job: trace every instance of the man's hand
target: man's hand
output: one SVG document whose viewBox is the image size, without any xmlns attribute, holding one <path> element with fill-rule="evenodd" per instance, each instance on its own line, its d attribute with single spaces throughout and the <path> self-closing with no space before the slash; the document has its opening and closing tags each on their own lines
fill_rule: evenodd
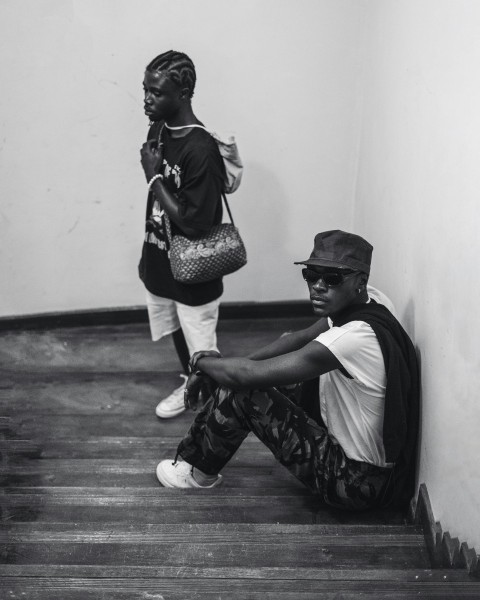
<svg viewBox="0 0 480 600">
<path fill-rule="evenodd" d="M 163 152 L 162 143 L 158 144 L 157 140 L 152 139 L 147 141 L 143 144 L 140 152 L 141 156 L 141 163 L 146 176 L 147 182 L 156 174 L 160 172 L 163 160 Z"/>
<path fill-rule="evenodd" d="M 221 354 L 219 352 L 211 350 L 203 350 L 197 352 L 193 354 L 189 362 L 189 368 L 191 372 L 197 371 L 197 366 L 196 368 L 197 363 L 201 358 L 208 357 L 212 357 L 221 358 Z"/>
<path fill-rule="evenodd" d="M 210 396 L 212 396 L 217 386 L 217 384 L 207 375 L 192 372 L 188 377 L 184 393 L 184 398 L 185 408 L 195 410 L 200 406 L 203 406 Z"/>
<path fill-rule="evenodd" d="M 221 358 L 220 352 L 215 351 L 206 350 L 200 351 L 193 354 L 189 362 L 189 368 L 190 374 L 187 381 L 184 394 L 184 400 L 186 408 L 190 408 L 194 410 L 199 406 L 203 405 L 214 392 L 217 387 L 217 383 L 209 376 L 198 371 L 196 366 L 198 361 L 204 357 L 216 357 Z"/>
</svg>

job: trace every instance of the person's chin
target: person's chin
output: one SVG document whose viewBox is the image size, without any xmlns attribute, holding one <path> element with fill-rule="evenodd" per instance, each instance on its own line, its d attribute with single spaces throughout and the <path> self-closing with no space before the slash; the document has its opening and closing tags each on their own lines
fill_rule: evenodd
<svg viewBox="0 0 480 600">
<path fill-rule="evenodd" d="M 150 121 L 154 122 L 162 120 L 159 116 L 154 113 L 150 111 L 144 111 L 146 116 Z"/>
<path fill-rule="evenodd" d="M 326 304 L 321 303 L 311 302 L 312 308 L 315 315 L 319 317 L 327 317 L 329 313 L 329 311 Z"/>
</svg>

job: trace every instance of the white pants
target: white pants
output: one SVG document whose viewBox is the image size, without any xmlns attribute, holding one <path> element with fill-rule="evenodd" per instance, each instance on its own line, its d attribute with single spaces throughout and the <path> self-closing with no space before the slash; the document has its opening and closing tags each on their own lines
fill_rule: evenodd
<svg viewBox="0 0 480 600">
<path fill-rule="evenodd" d="M 200 306 L 190 306 L 168 299 L 157 296 L 146 290 L 146 299 L 152 340 L 157 341 L 163 337 L 181 328 L 185 338 L 190 355 L 201 350 L 218 350 L 217 345 L 216 329 L 218 320 L 219 304 L 219 299 Z"/>
</svg>

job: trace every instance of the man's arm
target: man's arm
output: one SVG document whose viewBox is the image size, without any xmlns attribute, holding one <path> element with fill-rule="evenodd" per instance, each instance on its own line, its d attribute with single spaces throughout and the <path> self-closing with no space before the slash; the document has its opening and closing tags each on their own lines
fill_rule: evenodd
<svg viewBox="0 0 480 600">
<path fill-rule="evenodd" d="M 186 236 L 194 236 L 200 234 L 201 230 L 186 226 L 181 216 L 179 204 L 174 194 L 170 192 L 164 184 L 161 178 L 157 178 L 152 184 L 151 189 L 161 206 L 168 216 L 180 229 Z M 151 139 L 143 144 L 141 151 L 141 160 L 147 182 L 149 182 L 154 176 L 160 172 L 163 159 L 163 151 L 161 146 L 157 147 L 157 140 Z"/>
<path fill-rule="evenodd" d="M 169 191 L 161 180 L 157 179 L 152 186 L 152 190 L 156 197 L 159 201 L 162 208 L 164 209 L 168 216 L 186 236 L 194 236 L 202 234 L 202 230 L 197 229 L 187 226 L 180 215 L 179 205 L 175 196 Z"/>
<path fill-rule="evenodd" d="M 225 358 L 203 357 L 198 359 L 195 368 L 205 373 L 220 384 L 233 389 L 263 389 L 274 386 L 287 385 L 307 380 L 341 367 L 340 363 L 330 350 L 317 341 L 311 341 L 302 348 L 289 353 L 263 360 L 252 360 L 248 358 Z"/>
<path fill-rule="evenodd" d="M 326 318 L 321 318 L 308 328 L 290 333 L 279 338 L 270 344 L 252 353 L 247 357 L 251 360 L 263 360 L 292 352 L 300 349 L 312 341 L 322 333 L 328 330 L 328 324 Z"/>
</svg>

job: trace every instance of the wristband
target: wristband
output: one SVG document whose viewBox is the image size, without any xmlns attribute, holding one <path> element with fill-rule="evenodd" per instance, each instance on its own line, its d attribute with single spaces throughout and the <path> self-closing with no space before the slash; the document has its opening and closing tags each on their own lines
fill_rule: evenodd
<svg viewBox="0 0 480 600">
<path fill-rule="evenodd" d="M 150 193 L 152 185 L 157 179 L 161 179 L 163 182 L 163 175 L 161 174 L 157 174 L 153 176 L 148 183 L 148 190 Z"/>
</svg>

